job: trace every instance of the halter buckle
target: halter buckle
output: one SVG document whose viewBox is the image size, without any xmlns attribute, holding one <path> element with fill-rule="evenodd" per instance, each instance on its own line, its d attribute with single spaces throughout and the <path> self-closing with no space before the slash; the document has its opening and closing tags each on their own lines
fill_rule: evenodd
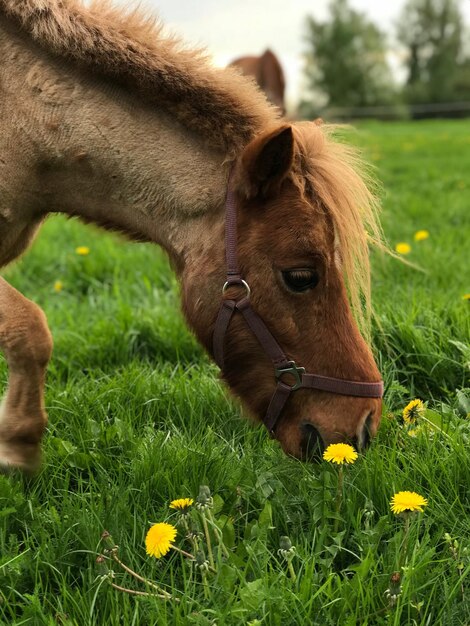
<svg viewBox="0 0 470 626">
<path fill-rule="evenodd" d="M 288 361 L 287 366 L 281 367 L 276 367 L 275 372 L 276 379 L 281 379 L 285 375 L 291 375 L 294 379 L 294 383 L 290 386 L 292 391 L 299 389 L 302 385 L 302 376 L 305 372 L 305 367 L 298 367 L 294 361 Z"/>
</svg>

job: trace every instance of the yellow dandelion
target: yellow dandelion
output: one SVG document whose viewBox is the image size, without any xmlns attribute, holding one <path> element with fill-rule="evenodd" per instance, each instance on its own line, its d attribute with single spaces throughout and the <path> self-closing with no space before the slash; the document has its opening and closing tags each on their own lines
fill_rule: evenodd
<svg viewBox="0 0 470 626">
<path fill-rule="evenodd" d="M 180 498 L 182 499 L 177 499 L 172 501 L 169 506 L 173 509 L 177 510 L 182 513 L 186 513 L 191 506 L 193 505 L 194 501 L 193 499 L 189 498 Z"/>
<path fill-rule="evenodd" d="M 422 400 L 418 399 L 414 399 L 405 407 L 402 414 L 404 422 L 409 426 L 415 424 L 424 413 L 426 409 L 424 404 Z"/>
<path fill-rule="evenodd" d="M 160 558 L 168 553 L 176 536 L 177 532 L 176 528 L 172 525 L 167 523 L 157 523 L 150 528 L 145 539 L 146 551 L 148 555 Z"/>
<path fill-rule="evenodd" d="M 62 281 L 58 280 L 57 279 L 54 283 L 54 291 L 58 293 L 62 291 L 63 287 L 63 285 Z"/>
<path fill-rule="evenodd" d="M 462 298 L 464 300 L 470 301 L 470 293 L 467 293 L 463 295 Z"/>
<path fill-rule="evenodd" d="M 80 246 L 75 249 L 76 254 L 80 256 L 87 256 L 90 252 L 90 248 L 86 246 Z"/>
<path fill-rule="evenodd" d="M 392 498 L 390 505 L 392 512 L 396 514 L 399 514 L 406 511 L 416 511 L 423 512 L 423 507 L 428 504 L 428 500 L 415 492 L 403 491 L 395 494 Z"/>
<path fill-rule="evenodd" d="M 429 231 L 425 230 L 418 230 L 414 235 L 414 240 L 418 242 L 426 239 L 429 238 Z"/>
<path fill-rule="evenodd" d="M 323 454 L 323 459 L 327 461 L 341 465 L 345 463 L 345 462 L 351 464 L 359 457 L 356 451 L 351 445 L 342 443 L 337 444 L 330 444 L 326 449 Z"/>
<path fill-rule="evenodd" d="M 408 243 L 402 242 L 396 244 L 395 249 L 397 253 L 405 255 L 410 253 L 411 251 L 411 247 Z"/>
</svg>

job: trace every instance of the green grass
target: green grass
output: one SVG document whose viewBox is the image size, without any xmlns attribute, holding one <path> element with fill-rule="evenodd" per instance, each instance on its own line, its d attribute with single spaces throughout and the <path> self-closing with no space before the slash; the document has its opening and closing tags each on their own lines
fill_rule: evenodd
<svg viewBox="0 0 470 626">
<path fill-rule="evenodd" d="M 0 624 L 35 626 L 210 624 L 434 625 L 456 626 L 470 623 L 469 556 L 470 421 L 465 417 L 469 392 L 469 304 L 461 297 L 470 291 L 469 243 L 470 239 L 470 144 L 467 121 L 387 124 L 367 123 L 350 136 L 376 165 L 385 190 L 383 228 L 391 245 L 403 240 L 413 245 L 409 258 L 421 271 L 374 253 L 373 270 L 375 323 L 374 340 L 387 388 L 386 412 L 398 415 L 409 400 L 417 396 L 428 402 L 428 416 L 444 429 L 410 438 L 396 417 L 386 417 L 371 450 L 345 471 L 346 496 L 337 522 L 335 510 L 337 472 L 331 466 L 309 466 L 285 457 L 263 430 L 249 426 L 217 381 L 217 371 L 187 330 L 180 316 L 176 282 L 162 253 L 155 247 L 131 244 L 59 217 L 49 220 L 31 251 L 4 274 L 12 284 L 45 309 L 56 344 L 46 386 L 50 422 L 45 442 L 45 466 L 37 478 L 0 477 Z M 144 538 L 150 522 L 176 520 L 167 507 L 173 498 L 197 495 L 200 484 L 209 484 L 215 499 L 215 512 L 232 555 L 209 578 L 206 593 L 199 572 L 175 552 L 159 561 L 145 556 Z M 174 593 L 181 602 L 131 596 L 112 589 L 96 561 L 103 529 L 110 530 L 125 563 Z M 402 594 L 391 609 L 385 594 L 400 551 L 404 523 L 388 510 L 392 494 L 408 488 L 428 497 L 429 505 L 411 524 Z M 278 550 L 282 535 L 288 535 L 297 550 L 292 563 L 298 579 L 294 583 Z M 117 568 L 115 582 L 137 589 L 145 588 Z M 428 240 L 415 244 L 412 235 L 421 228 L 430 231 Z M 74 251 L 79 244 L 91 247 L 90 256 L 78 257 Z M 459 543 L 452 552 L 445 536 L 447 532 Z M 65 290 L 56 295 L 52 285 L 59 278 Z M 1 361 L 0 378 L 5 384 L 8 372 Z"/>
</svg>

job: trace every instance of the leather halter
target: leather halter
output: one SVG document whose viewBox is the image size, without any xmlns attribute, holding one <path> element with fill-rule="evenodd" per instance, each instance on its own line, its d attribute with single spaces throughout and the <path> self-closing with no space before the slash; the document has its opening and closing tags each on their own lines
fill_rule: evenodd
<svg viewBox="0 0 470 626">
<path fill-rule="evenodd" d="M 304 368 L 299 366 L 286 355 L 261 318 L 252 308 L 250 300 L 250 287 L 241 275 L 238 266 L 237 243 L 237 216 L 236 197 L 231 185 L 232 176 L 230 175 L 226 198 L 226 213 L 225 236 L 227 279 L 222 290 L 223 295 L 230 286 L 239 286 L 245 290 L 244 296 L 239 300 L 226 299 L 222 301 L 214 328 L 213 339 L 213 352 L 215 360 L 223 372 L 224 366 L 224 349 L 225 337 L 233 315 L 237 312 L 241 313 L 249 327 L 274 365 L 274 376 L 277 384 L 263 421 L 269 432 L 273 435 L 276 424 L 291 393 L 301 388 L 314 389 L 347 396 L 378 398 L 383 397 L 383 382 L 359 382 L 306 373 Z"/>
</svg>

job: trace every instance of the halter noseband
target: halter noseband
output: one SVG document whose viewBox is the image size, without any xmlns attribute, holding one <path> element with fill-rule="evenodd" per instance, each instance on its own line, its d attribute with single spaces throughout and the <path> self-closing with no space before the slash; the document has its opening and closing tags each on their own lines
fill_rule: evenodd
<svg viewBox="0 0 470 626">
<path fill-rule="evenodd" d="M 229 299 L 223 300 L 215 324 L 213 336 L 213 352 L 215 360 L 223 372 L 224 366 L 224 346 L 226 334 L 233 316 L 237 311 L 241 313 L 249 327 L 274 365 L 274 374 L 277 384 L 263 421 L 269 432 L 273 435 L 276 424 L 291 393 L 301 388 L 314 389 L 347 396 L 378 398 L 383 397 L 383 382 L 359 382 L 306 373 L 304 369 L 288 358 L 261 318 L 251 307 L 250 296 L 251 291 L 249 285 L 241 276 L 238 265 L 237 246 L 237 211 L 235 194 L 231 186 L 232 175 L 230 176 L 226 196 L 226 213 L 225 236 L 227 279 L 222 290 L 223 295 L 229 287 L 237 285 L 245 289 L 245 295 L 238 301 Z M 288 374 L 290 378 L 291 384 L 283 380 Z"/>
</svg>

